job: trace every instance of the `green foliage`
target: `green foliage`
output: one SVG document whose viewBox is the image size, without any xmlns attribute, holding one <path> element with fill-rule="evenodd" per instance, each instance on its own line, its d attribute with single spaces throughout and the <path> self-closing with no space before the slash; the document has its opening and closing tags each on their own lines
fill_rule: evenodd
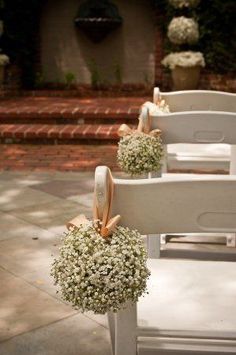
<svg viewBox="0 0 236 355">
<path fill-rule="evenodd" d="M 182 15 L 194 17 L 198 21 L 200 36 L 198 44 L 192 47 L 191 50 L 201 51 L 204 55 L 206 62 L 206 68 L 212 72 L 219 73 L 236 72 L 236 66 L 235 56 L 236 50 L 236 29 L 235 25 L 236 11 L 236 0 L 201 0 L 199 6 L 195 9 L 176 10 L 171 6 L 169 5 L 168 0 L 166 0 L 166 5 L 162 7 L 163 11 L 163 22 L 161 26 L 164 36 L 166 36 L 168 25 L 172 17 Z M 165 40 L 165 50 L 167 54 L 171 51 L 187 50 L 187 48 L 180 48 L 177 46 L 173 47 L 166 38 Z"/>
<path fill-rule="evenodd" d="M 76 78 L 75 74 L 71 72 L 67 72 L 65 75 L 65 78 L 66 86 L 69 90 L 70 89 L 72 84 L 75 82 Z"/>
<path fill-rule="evenodd" d="M 212 70 L 219 73 L 234 72 L 236 71 L 236 63 L 235 59 L 236 47 L 236 28 L 235 24 L 236 14 L 236 0 L 202 0 L 200 3 L 198 12 L 200 29 L 200 49 L 204 54 L 206 59 L 207 67 Z"/>
<path fill-rule="evenodd" d="M 114 67 L 114 71 L 116 83 L 119 85 L 122 84 L 122 71 L 121 67 L 117 62 Z"/>
<path fill-rule="evenodd" d="M 97 64 L 93 58 L 88 64 L 88 67 L 90 72 L 91 80 L 91 84 L 94 89 L 100 88 L 99 87 L 101 83 L 101 79 Z"/>
<path fill-rule="evenodd" d="M 31 88 L 37 85 L 37 69 L 35 66 L 39 38 L 40 18 L 42 9 L 46 0 L 0 0 L 0 8 L 4 5 L 4 33 L 1 39 L 1 45 L 2 51 L 10 57 L 11 63 L 16 63 L 21 67 L 22 73 L 22 79 L 24 87 Z M 199 44 L 193 49 L 203 52 L 206 59 L 207 68 L 217 73 L 236 72 L 236 66 L 235 56 L 236 48 L 236 28 L 235 24 L 236 12 L 236 0 L 201 0 L 200 4 L 196 9 L 194 16 L 198 20 L 200 27 L 200 37 Z M 169 5 L 168 0 L 150 0 L 154 8 L 160 16 L 158 16 L 158 27 L 162 30 L 164 35 L 167 33 L 167 26 L 171 18 L 175 15 L 179 15 L 179 12 Z M 91 83 L 93 87 L 98 87 L 101 83 L 100 75 L 96 63 L 92 62 L 89 66 L 91 75 Z M 121 72 L 116 70 L 115 77 L 121 79 Z M 167 42 L 165 46 L 168 53 L 170 51 Z M 187 8 L 185 15 L 189 16 Z M 178 48 L 173 49 L 178 51 Z"/>
<path fill-rule="evenodd" d="M 43 88 L 44 84 L 44 78 L 42 73 L 40 72 L 36 72 L 35 75 L 34 85 L 36 89 L 37 88 L 38 89 Z"/>
</svg>

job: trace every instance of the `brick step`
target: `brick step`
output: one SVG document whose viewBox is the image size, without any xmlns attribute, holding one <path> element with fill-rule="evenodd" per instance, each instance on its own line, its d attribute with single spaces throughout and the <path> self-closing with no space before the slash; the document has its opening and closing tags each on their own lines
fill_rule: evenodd
<svg viewBox="0 0 236 355">
<path fill-rule="evenodd" d="M 116 142 L 119 138 L 117 132 L 120 125 L 118 124 L 109 125 L 87 124 L 76 125 L 68 124 L 52 125 L 54 124 L 0 124 L 0 142 L 5 143 L 11 142 L 11 143 L 15 142 L 36 141 L 40 140 L 48 141 L 59 140 L 63 141 L 66 140 L 70 141 L 91 140 L 103 140 L 114 141 Z"/>
<path fill-rule="evenodd" d="M 113 144 L 107 144 L 99 145 L 95 144 L 91 145 L 84 144 L 74 145 L 69 144 L 47 145 L 17 144 L 0 144 L 0 170 L 35 171 L 93 171 L 97 165 L 106 165 L 114 170 L 118 170 L 116 159 L 117 145 Z"/>
<path fill-rule="evenodd" d="M 34 97 L 22 98 L 20 98 L 0 101 L 0 123 L 19 123 L 26 124 L 30 123 L 59 124 L 69 123 L 70 124 L 84 123 L 91 124 L 127 123 L 136 122 L 140 107 L 147 98 L 110 98 L 86 99 L 47 97 Z"/>
</svg>

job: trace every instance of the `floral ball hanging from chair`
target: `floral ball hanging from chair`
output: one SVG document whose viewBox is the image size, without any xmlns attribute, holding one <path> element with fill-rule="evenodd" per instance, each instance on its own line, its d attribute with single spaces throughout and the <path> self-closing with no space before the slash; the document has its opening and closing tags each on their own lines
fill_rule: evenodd
<svg viewBox="0 0 236 355">
<path fill-rule="evenodd" d="M 159 171 L 161 167 L 161 162 L 163 155 L 163 151 L 162 142 L 160 137 L 158 134 L 157 136 L 135 131 L 134 133 L 122 137 L 118 145 L 118 150 L 117 157 L 118 163 L 121 169 L 125 172 L 133 176 L 138 175 Z"/>
<path fill-rule="evenodd" d="M 103 314 L 109 311 L 115 312 L 124 307 L 127 301 L 136 302 L 146 289 L 146 284 L 149 273 L 146 265 L 147 255 L 141 239 L 141 235 L 137 231 L 126 228 L 120 226 L 116 227 L 111 236 L 104 238 L 100 235 L 96 223 L 91 221 L 87 224 L 70 230 L 64 238 L 59 257 L 53 263 L 51 274 L 54 278 L 55 284 L 59 285 L 62 297 L 66 301 L 70 302 L 72 306 L 83 312 L 88 311 L 92 311 L 98 314 Z"/>
</svg>

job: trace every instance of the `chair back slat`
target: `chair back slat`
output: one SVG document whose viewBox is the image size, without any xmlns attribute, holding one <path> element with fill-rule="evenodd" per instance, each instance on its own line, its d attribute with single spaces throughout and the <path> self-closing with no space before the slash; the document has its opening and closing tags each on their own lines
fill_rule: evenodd
<svg viewBox="0 0 236 355">
<path fill-rule="evenodd" d="M 186 91 L 164 92 L 158 92 L 158 88 L 154 88 L 154 103 L 157 99 L 158 95 L 165 100 L 170 107 L 171 112 L 190 111 L 204 110 L 221 111 L 232 112 L 236 112 L 236 94 L 232 93 L 222 92 L 218 91 L 202 90 L 190 90 Z"/>
<path fill-rule="evenodd" d="M 112 215 L 121 214 L 121 225 L 137 229 L 143 234 L 193 233 L 204 232 L 204 233 L 211 232 L 236 232 L 236 178 L 229 176 L 215 176 L 210 177 L 173 179 L 175 178 L 128 180 L 114 179 L 114 191 Z"/>
<path fill-rule="evenodd" d="M 161 129 L 162 133 L 162 139 L 164 144 L 187 143 L 217 143 L 236 144 L 236 113 L 226 112 L 216 112 L 200 111 L 189 112 L 173 113 L 161 116 L 156 116 L 150 112 L 151 126 L 152 129 L 157 128 Z"/>
</svg>

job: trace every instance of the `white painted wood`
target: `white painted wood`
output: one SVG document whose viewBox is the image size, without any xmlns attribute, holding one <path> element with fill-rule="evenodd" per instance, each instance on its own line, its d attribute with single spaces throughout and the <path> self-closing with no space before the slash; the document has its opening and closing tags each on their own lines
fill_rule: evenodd
<svg viewBox="0 0 236 355">
<path fill-rule="evenodd" d="M 151 111 L 150 113 L 151 125 L 151 129 L 159 128 L 162 132 L 162 139 L 164 144 L 188 143 L 195 144 L 206 144 L 219 143 L 236 144 L 236 113 L 228 112 L 210 111 L 203 111 L 181 112 L 166 114 L 161 116 L 157 115 Z"/>
<path fill-rule="evenodd" d="M 111 346 L 112 355 L 115 355 L 115 316 L 113 312 L 108 312 L 107 314 L 109 329 L 110 332 Z"/>
<path fill-rule="evenodd" d="M 236 336 L 236 308 L 234 307 L 236 295 L 236 268 L 234 262 L 220 262 L 149 259 L 148 266 L 151 271 L 151 276 L 148 282 L 149 295 L 140 298 L 138 305 L 138 322 L 136 306 L 129 305 L 115 316 L 116 327 L 115 334 L 115 355 L 137 355 L 137 346 L 140 355 L 144 346 L 144 351 L 154 351 L 156 340 L 158 350 L 163 350 L 164 343 L 172 353 L 190 350 L 185 355 L 192 353 L 216 354 L 215 349 L 220 349 L 219 354 L 227 353 L 235 354 Z M 203 176 L 194 178 L 186 176 L 179 179 L 173 177 L 137 180 L 127 180 L 113 179 L 114 190 L 112 214 L 118 214 L 122 215 L 121 224 L 130 228 L 136 228 L 143 234 L 152 234 L 173 231 L 177 233 L 188 232 L 194 233 L 200 230 L 206 232 L 236 232 L 236 176 Z M 99 191 L 106 195 L 109 175 L 107 167 L 100 167 L 96 169 L 95 186 L 97 186 L 97 174 L 100 187 Z M 157 338 L 153 340 L 148 337 Z"/>
<path fill-rule="evenodd" d="M 148 257 L 151 258 L 160 258 L 161 242 L 161 236 L 157 234 L 150 234 L 148 235 L 147 236 L 147 245 Z"/>
<path fill-rule="evenodd" d="M 220 233 L 225 232 L 232 233 L 236 231 L 236 176 L 221 176 L 217 175 L 209 176 L 200 175 L 188 177 L 188 174 L 184 177 L 173 176 L 144 180 L 114 180 L 115 188 L 113 206 L 113 214 L 116 215 L 122 210 L 121 223 L 131 228 L 137 228 L 143 234 L 149 234 L 188 233 L 211 232 Z M 170 224 L 166 210 L 168 210 L 172 216 Z"/>
<path fill-rule="evenodd" d="M 120 310 L 115 316 L 116 324 L 115 349 L 115 355 L 137 355 L 137 317 L 136 304 L 132 305 L 133 304 L 128 304 L 124 310 Z"/>
<path fill-rule="evenodd" d="M 202 110 L 236 112 L 236 94 L 218 91 L 204 90 L 190 90 L 182 91 L 164 92 L 160 92 L 159 88 L 154 88 L 154 104 L 161 96 L 170 107 L 170 112 L 195 111 Z"/>
<path fill-rule="evenodd" d="M 144 111 L 144 115 L 150 115 L 151 129 L 158 128 L 162 130 L 162 140 L 165 145 L 170 144 L 182 143 L 197 144 L 202 144 L 223 143 L 231 145 L 230 174 L 236 174 L 236 94 L 220 92 L 196 90 L 188 91 L 182 91 L 166 93 L 161 93 L 159 88 L 154 88 L 153 100 L 155 104 L 162 97 L 170 107 L 171 114 L 157 115 L 151 111 Z M 236 236 L 230 235 L 226 236 L 227 246 L 236 247 Z M 207 161 L 205 167 L 210 163 L 207 159 L 202 158 L 203 161 Z M 164 165 L 163 173 L 166 172 L 167 160 L 166 158 L 166 166 Z M 194 157 L 188 157 L 188 160 L 194 160 Z"/>
<path fill-rule="evenodd" d="M 230 174 L 232 175 L 236 175 L 236 145 L 231 145 L 231 150 L 230 165 Z"/>
<path fill-rule="evenodd" d="M 193 111 L 205 111 L 205 113 L 212 111 L 218 111 L 217 116 L 220 117 L 220 111 L 236 113 L 236 94 L 217 91 L 201 90 L 176 91 L 172 92 L 160 92 L 159 88 L 155 87 L 153 91 L 153 100 L 155 104 L 162 97 L 170 107 L 171 114 L 172 113 L 188 112 L 190 118 L 192 117 Z M 205 169 L 209 164 L 209 168 L 226 170 L 228 167 L 228 163 L 230 159 L 228 152 L 225 153 L 223 157 L 221 153 L 217 154 L 215 153 L 209 156 L 207 154 L 208 150 L 203 143 L 195 148 L 199 153 L 198 157 L 189 153 L 192 148 L 188 143 L 182 144 L 182 147 L 185 145 L 185 150 L 187 153 L 185 156 L 183 148 L 180 148 L 171 142 L 170 143 L 174 145 L 168 147 L 168 151 L 171 149 L 171 155 L 168 162 L 170 167 L 177 169 L 183 167 L 187 169 Z M 214 139 L 214 132 L 211 133 Z M 223 147 L 221 151 L 226 151 Z M 203 154 L 199 152 L 203 150 Z M 227 138 L 223 140 L 226 142 Z M 213 142 L 211 146 L 215 145 Z"/>
</svg>

